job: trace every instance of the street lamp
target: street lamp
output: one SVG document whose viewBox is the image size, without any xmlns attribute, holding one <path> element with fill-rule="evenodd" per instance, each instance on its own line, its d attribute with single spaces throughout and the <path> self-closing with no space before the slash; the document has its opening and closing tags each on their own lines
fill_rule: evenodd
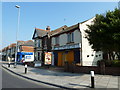
<svg viewBox="0 0 120 90">
<path fill-rule="evenodd" d="M 17 45 L 18 47 L 17 43 L 18 35 L 19 27 L 20 15 L 20 6 L 17 5 L 14 7 L 18 8 L 18 22 L 16 34 L 16 46 L 15 59 L 14 68 L 16 68 L 17 58 L 17 50 L 18 52 Z"/>
</svg>

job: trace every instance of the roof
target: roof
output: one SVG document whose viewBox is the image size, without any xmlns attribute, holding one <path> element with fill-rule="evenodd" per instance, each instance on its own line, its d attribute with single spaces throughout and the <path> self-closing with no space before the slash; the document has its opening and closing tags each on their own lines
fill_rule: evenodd
<svg viewBox="0 0 120 90">
<path fill-rule="evenodd" d="M 79 24 L 76 24 L 69 27 L 66 27 L 59 32 L 57 33 L 52 34 L 51 36 L 59 35 L 60 34 L 71 31 L 71 30 L 75 30 L 75 29 L 79 28 Z"/>
<path fill-rule="evenodd" d="M 65 29 L 66 28 L 68 27 L 65 25 L 61 27 L 50 32 L 49 33 L 50 37 L 51 35 L 55 35 L 59 33 Z"/>
<path fill-rule="evenodd" d="M 56 35 L 57 35 L 71 31 L 77 29 L 79 29 L 79 24 L 82 24 L 90 20 L 96 18 L 94 17 L 91 18 L 82 22 L 76 24 L 69 27 L 67 27 L 60 31 L 51 35 L 52 37 Z M 54 31 L 53 30 L 53 32 L 54 32 Z"/>
<path fill-rule="evenodd" d="M 34 47 L 30 46 L 22 46 L 21 51 L 24 52 L 34 52 Z"/>
<path fill-rule="evenodd" d="M 88 20 L 86 20 L 82 22 L 76 24 L 69 27 L 68 27 L 65 25 L 59 28 L 52 31 L 48 31 L 43 29 L 35 28 L 34 35 L 33 36 L 33 40 L 36 32 L 38 36 L 39 37 L 43 37 L 47 35 L 53 36 L 57 35 L 71 31 L 77 29 L 79 29 L 79 24 L 80 24 L 84 23 L 90 20 L 89 18 Z M 94 18 L 93 16 L 91 19 Z"/>
<path fill-rule="evenodd" d="M 29 41 L 17 41 L 18 43 L 18 45 L 29 46 L 34 46 L 34 42 L 31 40 L 27 40 Z M 16 47 L 16 43 L 13 43 L 9 45 L 8 46 L 3 48 L 2 51 L 2 52 L 11 48 Z"/>
<path fill-rule="evenodd" d="M 25 41 L 24 44 L 21 45 L 30 46 L 34 46 L 34 42 L 31 40 L 27 40 L 29 41 Z"/>
<path fill-rule="evenodd" d="M 34 40 L 35 38 L 34 39 L 35 34 L 39 35 L 37 36 L 40 37 L 40 38 L 45 36 L 48 35 L 52 35 L 56 34 L 60 32 L 68 26 L 65 25 L 61 27 L 52 31 L 42 29 L 36 28 L 35 29 L 33 37 Z"/>
<path fill-rule="evenodd" d="M 35 28 L 34 35 L 33 36 L 33 40 L 36 33 L 37 33 L 38 37 L 42 37 L 46 35 L 47 35 L 48 31 L 43 29 Z"/>
<path fill-rule="evenodd" d="M 34 42 L 31 40 L 27 40 L 29 41 L 17 41 L 18 45 L 23 45 L 30 46 L 34 46 Z"/>
</svg>

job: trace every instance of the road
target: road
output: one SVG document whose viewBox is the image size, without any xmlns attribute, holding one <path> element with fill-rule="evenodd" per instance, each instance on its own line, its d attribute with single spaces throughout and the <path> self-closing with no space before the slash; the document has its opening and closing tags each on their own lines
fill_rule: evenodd
<svg viewBox="0 0 120 90">
<path fill-rule="evenodd" d="M 55 88 L 57 87 L 55 87 L 41 83 L 40 83 L 30 80 L 24 78 L 16 75 L 2 68 L 2 88 Z M 25 89 L 21 89 L 23 90 Z"/>
</svg>

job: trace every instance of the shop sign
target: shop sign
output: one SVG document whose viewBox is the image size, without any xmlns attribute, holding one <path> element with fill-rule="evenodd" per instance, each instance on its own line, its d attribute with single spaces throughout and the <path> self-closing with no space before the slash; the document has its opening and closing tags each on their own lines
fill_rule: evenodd
<svg viewBox="0 0 120 90">
<path fill-rule="evenodd" d="M 53 51 L 54 50 L 58 50 L 69 49 L 80 48 L 81 46 L 79 42 L 78 44 L 66 45 L 61 46 L 57 47 L 54 47 Z"/>
<path fill-rule="evenodd" d="M 34 55 L 25 55 L 25 60 L 24 58 L 25 62 L 33 62 L 34 60 Z"/>
<path fill-rule="evenodd" d="M 52 55 L 51 52 L 45 52 L 45 64 L 47 65 L 51 64 L 51 59 Z"/>
</svg>

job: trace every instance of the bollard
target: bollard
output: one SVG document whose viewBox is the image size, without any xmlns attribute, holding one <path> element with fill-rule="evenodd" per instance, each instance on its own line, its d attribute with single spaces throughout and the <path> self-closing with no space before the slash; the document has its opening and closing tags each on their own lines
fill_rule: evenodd
<svg viewBox="0 0 120 90">
<path fill-rule="evenodd" d="M 10 61 L 8 64 L 8 67 L 10 67 Z"/>
<path fill-rule="evenodd" d="M 17 64 L 15 63 L 14 63 L 14 67 L 15 69 Z"/>
<path fill-rule="evenodd" d="M 95 87 L 94 82 L 94 71 L 91 71 L 91 88 L 94 88 Z"/>
<path fill-rule="evenodd" d="M 25 64 L 25 75 L 27 72 L 27 64 Z"/>
</svg>

